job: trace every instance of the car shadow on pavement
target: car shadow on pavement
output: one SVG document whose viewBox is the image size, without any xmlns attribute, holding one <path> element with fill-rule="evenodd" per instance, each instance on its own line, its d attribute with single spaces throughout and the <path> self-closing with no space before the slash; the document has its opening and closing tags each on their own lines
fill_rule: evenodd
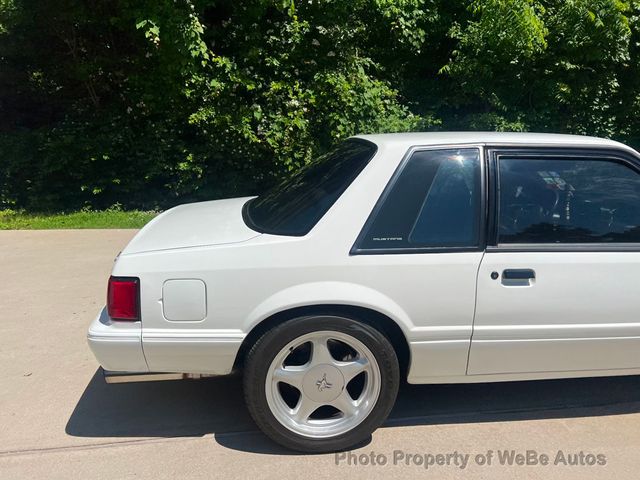
<svg viewBox="0 0 640 480">
<path fill-rule="evenodd" d="M 217 443 L 231 449 L 267 454 L 288 454 L 292 453 L 276 445 L 259 432 L 244 406 L 240 376 L 236 375 L 195 380 L 120 384 L 107 385 L 98 370 L 84 391 L 66 425 L 66 434 L 79 437 L 194 437 L 213 434 Z M 425 425 L 581 417 L 624 414 L 640 412 L 640 376 L 448 385 L 402 385 L 394 408 L 385 426 Z"/>
</svg>

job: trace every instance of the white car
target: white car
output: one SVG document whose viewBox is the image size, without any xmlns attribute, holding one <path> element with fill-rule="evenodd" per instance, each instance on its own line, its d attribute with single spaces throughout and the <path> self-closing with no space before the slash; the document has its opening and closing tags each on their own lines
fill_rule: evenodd
<svg viewBox="0 0 640 480">
<path fill-rule="evenodd" d="M 385 420 L 394 403 L 401 378 L 411 383 L 455 383 L 640 374 L 640 154 L 615 141 L 581 136 L 477 132 L 364 135 L 351 138 L 262 196 L 183 205 L 164 212 L 142 229 L 116 259 L 109 283 L 107 307 L 89 327 L 88 341 L 109 382 L 222 375 L 241 369 L 248 408 L 258 426 L 275 441 L 292 449 L 310 452 L 333 451 L 357 445 Z"/>
</svg>

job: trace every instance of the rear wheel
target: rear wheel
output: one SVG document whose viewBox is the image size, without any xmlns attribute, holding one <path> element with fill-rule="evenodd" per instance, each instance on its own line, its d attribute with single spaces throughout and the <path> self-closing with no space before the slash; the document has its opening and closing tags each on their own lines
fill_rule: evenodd
<svg viewBox="0 0 640 480">
<path fill-rule="evenodd" d="M 244 391 L 249 412 L 263 432 L 280 444 L 291 449 L 308 452 L 324 452 L 341 450 L 361 443 L 385 420 L 394 404 L 399 384 L 399 368 L 394 349 L 386 337 L 373 327 L 348 318 L 323 316 L 300 318 L 288 321 L 267 332 L 257 341 L 248 354 L 244 374 Z"/>
</svg>

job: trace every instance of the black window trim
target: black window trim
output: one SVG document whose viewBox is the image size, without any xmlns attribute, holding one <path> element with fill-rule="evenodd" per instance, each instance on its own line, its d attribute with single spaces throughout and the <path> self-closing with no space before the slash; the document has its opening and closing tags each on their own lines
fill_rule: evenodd
<svg viewBox="0 0 640 480">
<path fill-rule="evenodd" d="M 479 252 L 484 251 L 486 247 L 487 217 L 488 213 L 487 190 L 487 173 L 485 145 L 477 143 L 462 143 L 458 144 L 451 144 L 424 146 L 413 146 L 408 149 L 381 194 L 363 226 L 350 251 L 349 255 L 375 255 L 398 254 L 445 253 L 466 252 Z M 478 244 L 474 246 L 434 247 L 422 247 L 366 248 L 361 247 L 369 228 L 379 213 L 407 164 L 414 153 L 425 151 L 450 150 L 458 150 L 461 149 L 478 149 L 480 164 L 480 214 L 478 220 Z"/>
<path fill-rule="evenodd" d="M 525 243 L 519 244 L 515 243 L 503 244 L 498 244 L 499 194 L 499 156 L 518 157 L 535 157 L 572 160 L 589 158 L 624 164 L 640 175 L 640 157 L 624 150 L 610 147 L 540 147 L 530 146 L 514 147 L 486 146 L 486 154 L 488 169 L 488 182 L 490 186 L 488 190 L 488 219 L 486 252 L 565 252 L 640 252 L 640 243 Z"/>
</svg>

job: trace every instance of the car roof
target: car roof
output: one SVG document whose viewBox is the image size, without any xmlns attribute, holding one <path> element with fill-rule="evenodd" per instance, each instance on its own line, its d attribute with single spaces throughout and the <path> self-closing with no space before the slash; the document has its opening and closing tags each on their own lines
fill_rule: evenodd
<svg viewBox="0 0 640 480">
<path fill-rule="evenodd" d="M 633 149 L 619 142 L 602 138 L 579 135 L 519 132 L 487 132 L 418 132 L 359 135 L 355 137 L 368 140 L 380 146 L 385 145 L 400 147 L 447 145 L 467 144 L 510 145 L 523 145 L 576 146 L 620 148 L 636 153 Z"/>
</svg>

